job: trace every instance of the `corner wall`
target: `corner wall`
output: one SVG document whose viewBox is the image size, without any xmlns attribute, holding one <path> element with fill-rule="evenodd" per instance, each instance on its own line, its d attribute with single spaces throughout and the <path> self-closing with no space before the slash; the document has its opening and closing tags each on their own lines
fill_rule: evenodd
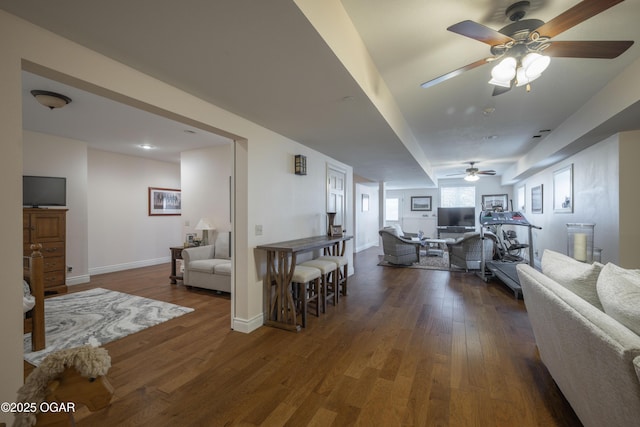
<svg viewBox="0 0 640 427">
<path fill-rule="evenodd" d="M 58 176 L 67 178 L 67 206 L 68 210 L 66 220 L 66 264 L 73 269 L 67 273 L 67 285 L 89 282 L 88 261 L 89 248 L 87 215 L 88 207 L 87 195 L 88 191 L 87 152 L 87 144 L 81 141 L 33 132 L 23 131 L 23 153 L 24 157 L 23 170 L 24 175 Z"/>
<path fill-rule="evenodd" d="M 197 233 L 200 238 L 203 231 L 196 231 L 195 227 L 201 218 L 209 218 L 216 229 L 214 233 L 209 232 L 210 240 L 214 239 L 216 234 L 222 232 L 227 232 L 231 230 L 231 205 L 230 182 L 233 160 L 232 154 L 233 144 L 226 145 L 182 152 L 181 157 L 180 171 L 183 190 L 182 195 L 183 208 L 181 220 L 182 224 L 182 242 L 186 233 Z"/>
<path fill-rule="evenodd" d="M 88 184 L 89 266 L 89 274 L 99 274 L 168 262 L 170 258 L 169 247 L 182 244 L 181 223 L 181 216 L 148 216 L 148 187 L 180 189 L 180 164 L 162 162 L 90 149 L 88 153 Z"/>
</svg>

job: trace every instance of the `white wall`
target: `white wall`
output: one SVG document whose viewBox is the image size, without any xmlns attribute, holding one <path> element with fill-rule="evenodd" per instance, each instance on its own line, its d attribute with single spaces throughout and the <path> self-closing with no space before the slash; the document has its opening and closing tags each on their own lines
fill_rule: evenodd
<svg viewBox="0 0 640 427">
<path fill-rule="evenodd" d="M 89 274 L 97 274 L 156 264 L 170 261 L 169 247 L 182 245 L 183 239 L 180 216 L 148 216 L 148 187 L 180 189 L 180 165 L 90 149 L 88 153 L 88 186 L 89 262 Z"/>
<path fill-rule="evenodd" d="M 618 157 L 618 134 L 580 152 L 575 155 L 540 172 L 515 186 L 525 185 L 526 201 L 525 215 L 529 222 L 543 229 L 533 231 L 533 245 L 535 259 L 538 263 L 545 248 L 567 254 L 567 223 L 595 223 L 594 246 L 602 249 L 602 263 L 611 262 L 618 263 L 620 233 L 618 225 L 619 212 Z M 573 163 L 573 187 L 574 213 L 553 213 L 553 172 Z M 543 185 L 543 214 L 531 213 L 531 188 L 539 185 Z M 524 232 L 519 234 L 520 240 L 526 241 Z"/>
<path fill-rule="evenodd" d="M 194 229 L 201 218 L 209 218 L 215 228 L 215 232 L 209 232 L 210 242 L 214 239 L 216 233 L 231 231 L 230 206 L 231 195 L 230 190 L 230 180 L 232 173 L 232 165 L 233 161 L 231 144 L 203 149 L 186 151 L 181 153 L 181 164 L 182 200 L 183 204 L 182 223 L 183 241 L 186 233 L 197 233 L 200 238 L 203 232 Z"/>
<path fill-rule="evenodd" d="M 640 157 L 640 131 L 619 133 L 619 235 L 620 239 L 619 250 L 619 265 L 626 268 L 640 268 L 640 252 L 637 247 L 640 241 L 640 221 L 638 217 L 640 210 L 640 196 L 638 190 L 638 180 Z"/>
<path fill-rule="evenodd" d="M 385 193 L 387 198 L 395 197 L 401 199 L 400 214 L 400 224 L 404 231 L 412 233 L 422 230 L 426 236 L 435 238 L 437 234 L 436 228 L 437 224 L 437 209 L 440 205 L 440 188 L 425 188 L 423 189 L 389 190 Z M 502 186 L 499 177 L 489 176 L 482 176 L 477 182 L 467 182 L 460 178 L 452 179 L 441 179 L 438 183 L 440 187 L 474 186 L 476 189 L 476 216 L 481 212 L 482 195 L 506 194 L 511 201 L 513 188 L 512 186 Z M 411 211 L 411 197 L 424 197 L 427 196 L 432 196 L 432 211 Z"/>
<path fill-rule="evenodd" d="M 72 272 L 67 273 L 67 285 L 88 282 L 88 233 L 87 214 L 88 208 L 87 195 L 88 191 L 87 176 L 87 146 L 84 142 L 33 132 L 23 131 L 23 171 L 24 175 L 58 176 L 67 178 L 67 196 L 66 253 L 66 265 L 72 267 Z"/>
<path fill-rule="evenodd" d="M 379 236 L 378 232 L 379 228 L 379 184 L 355 183 L 355 190 L 354 206 L 356 232 L 354 238 L 355 253 L 361 251 L 379 244 Z M 368 210 L 363 210 L 363 198 L 366 194 L 368 198 Z"/>
</svg>

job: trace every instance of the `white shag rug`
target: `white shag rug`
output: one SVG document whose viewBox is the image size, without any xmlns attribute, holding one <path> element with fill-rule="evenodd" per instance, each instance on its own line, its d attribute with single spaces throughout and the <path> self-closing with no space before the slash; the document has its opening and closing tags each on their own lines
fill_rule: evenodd
<svg viewBox="0 0 640 427">
<path fill-rule="evenodd" d="M 44 350 L 31 352 L 31 334 L 24 334 L 24 360 L 36 366 L 50 353 L 58 350 L 81 346 L 90 343 L 104 344 L 193 311 L 194 309 L 164 302 L 100 288 L 68 294 L 45 299 L 45 326 L 46 346 Z"/>
</svg>

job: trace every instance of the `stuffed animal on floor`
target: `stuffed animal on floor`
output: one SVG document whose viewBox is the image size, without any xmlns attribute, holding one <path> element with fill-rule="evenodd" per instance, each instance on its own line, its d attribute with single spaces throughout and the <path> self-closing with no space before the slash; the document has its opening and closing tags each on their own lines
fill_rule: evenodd
<svg viewBox="0 0 640 427">
<path fill-rule="evenodd" d="M 40 425 L 73 425 L 73 412 L 75 412 L 75 403 L 86 405 L 90 411 L 102 409 L 109 404 L 113 395 L 113 388 L 105 376 L 111 366 L 111 359 L 108 353 L 104 348 L 86 345 L 84 346 L 58 351 L 47 356 L 42 362 L 27 378 L 24 385 L 18 390 L 17 407 L 27 409 L 23 412 L 16 412 L 13 427 L 22 427 Z"/>
</svg>

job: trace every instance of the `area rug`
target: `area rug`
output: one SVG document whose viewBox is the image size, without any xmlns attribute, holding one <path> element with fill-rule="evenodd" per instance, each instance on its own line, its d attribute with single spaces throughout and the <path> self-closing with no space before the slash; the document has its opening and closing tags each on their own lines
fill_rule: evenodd
<svg viewBox="0 0 640 427">
<path fill-rule="evenodd" d="M 445 251 L 442 256 L 426 256 L 423 252 L 420 256 L 419 263 L 414 263 L 411 265 L 403 266 L 405 265 L 397 265 L 391 264 L 382 259 L 377 265 L 384 266 L 400 268 L 414 268 L 418 269 L 439 270 L 449 270 L 449 254 Z"/>
<path fill-rule="evenodd" d="M 104 344 L 180 316 L 193 311 L 193 309 L 169 303 L 100 288 L 88 290 L 45 299 L 45 324 L 46 346 L 44 350 L 31 352 L 31 334 L 24 334 L 24 360 L 36 366 L 50 353 L 59 350 L 83 345 L 89 343 Z"/>
</svg>

